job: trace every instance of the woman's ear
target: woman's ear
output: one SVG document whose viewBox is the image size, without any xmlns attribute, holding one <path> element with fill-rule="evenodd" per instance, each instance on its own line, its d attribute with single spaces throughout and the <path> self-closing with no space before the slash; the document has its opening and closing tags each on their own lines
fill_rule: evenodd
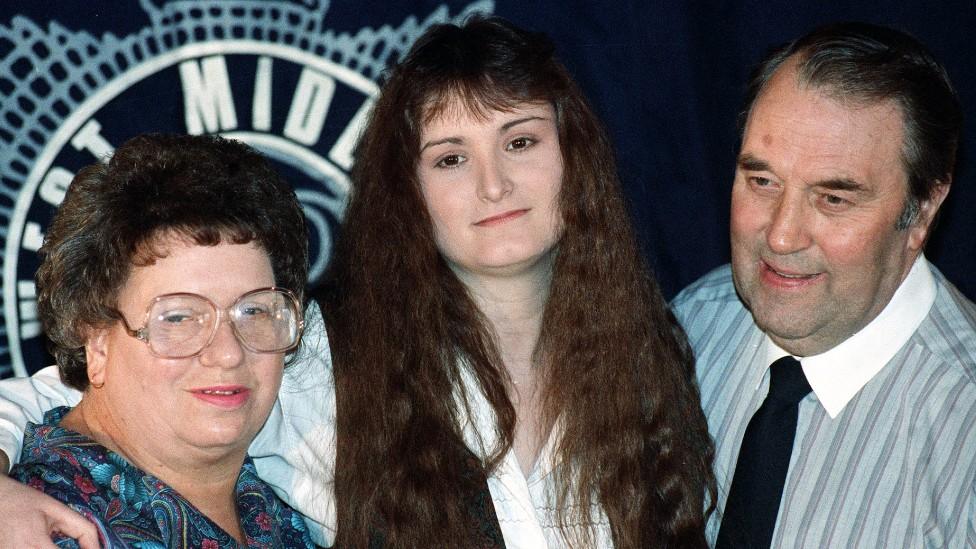
<svg viewBox="0 0 976 549">
<path fill-rule="evenodd" d="M 105 383 L 107 359 L 109 350 L 109 328 L 91 328 L 88 333 L 85 344 L 85 348 L 87 371 L 87 375 L 91 386 L 97 389 L 102 387 Z"/>
</svg>

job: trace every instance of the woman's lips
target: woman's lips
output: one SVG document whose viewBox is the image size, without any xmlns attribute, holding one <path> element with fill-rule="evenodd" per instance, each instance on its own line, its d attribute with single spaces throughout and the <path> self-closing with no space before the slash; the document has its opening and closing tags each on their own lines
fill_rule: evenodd
<svg viewBox="0 0 976 549">
<path fill-rule="evenodd" d="M 512 210 L 496 215 L 485 218 L 474 223 L 475 226 L 484 227 L 492 226 L 504 223 L 522 216 L 527 213 L 530 209 L 515 209 L 517 210 Z"/>
<path fill-rule="evenodd" d="M 231 409 L 239 407 L 245 403 L 249 398 L 251 390 L 242 386 L 214 386 L 194 389 L 189 392 L 198 399 L 221 408 Z"/>
</svg>

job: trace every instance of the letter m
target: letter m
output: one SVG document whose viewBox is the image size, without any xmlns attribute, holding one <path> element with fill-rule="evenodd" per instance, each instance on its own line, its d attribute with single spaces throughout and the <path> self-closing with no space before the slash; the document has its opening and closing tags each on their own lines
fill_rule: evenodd
<svg viewBox="0 0 976 549">
<path fill-rule="evenodd" d="M 223 56 L 212 56 L 203 59 L 198 63 L 194 60 L 183 61 L 179 67 L 184 97 L 186 129 L 189 134 L 217 133 L 223 130 L 231 130 L 237 127 L 236 114 L 227 69 Z"/>
</svg>

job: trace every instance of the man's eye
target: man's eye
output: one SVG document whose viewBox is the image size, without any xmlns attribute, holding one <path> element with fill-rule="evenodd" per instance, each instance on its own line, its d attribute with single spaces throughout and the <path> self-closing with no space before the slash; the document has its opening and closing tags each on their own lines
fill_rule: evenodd
<svg viewBox="0 0 976 549">
<path fill-rule="evenodd" d="M 459 166 L 466 160 L 463 156 L 455 154 L 451 154 L 444 157 L 439 160 L 435 165 L 441 168 L 454 168 Z"/>
<path fill-rule="evenodd" d="M 822 196 L 824 201 L 827 205 L 834 206 L 843 206 L 851 203 L 850 201 L 840 196 L 832 194 L 826 194 Z"/>
<path fill-rule="evenodd" d="M 749 178 L 752 184 L 760 187 L 764 187 L 769 185 L 772 183 L 770 179 L 763 177 L 758 176 L 754 176 Z"/>
</svg>

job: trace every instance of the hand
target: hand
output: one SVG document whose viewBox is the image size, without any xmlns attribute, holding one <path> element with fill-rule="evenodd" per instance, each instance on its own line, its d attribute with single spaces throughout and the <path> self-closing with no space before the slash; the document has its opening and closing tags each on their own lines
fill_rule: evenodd
<svg viewBox="0 0 976 549">
<path fill-rule="evenodd" d="M 76 539 L 81 549 L 100 549 L 97 530 L 94 524 L 79 514 L 44 493 L 16 481 L 4 475 L 0 475 L 0 547 L 11 547 L 37 549 L 57 549 L 51 538 L 52 532 L 59 531 L 66 536 Z"/>
</svg>

